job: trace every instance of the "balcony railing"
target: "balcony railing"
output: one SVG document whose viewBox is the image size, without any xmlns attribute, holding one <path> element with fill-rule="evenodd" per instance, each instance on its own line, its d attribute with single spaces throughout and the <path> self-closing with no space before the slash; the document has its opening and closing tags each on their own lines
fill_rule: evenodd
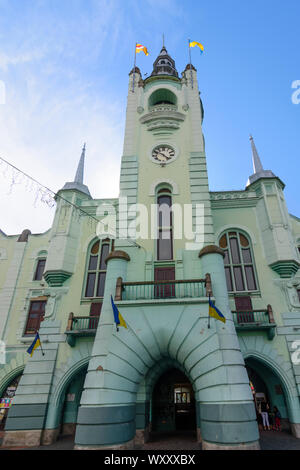
<svg viewBox="0 0 300 470">
<path fill-rule="evenodd" d="M 70 346 L 75 346 L 76 338 L 86 336 L 94 336 L 96 332 L 98 325 L 100 316 L 87 316 L 75 317 L 72 311 L 69 315 L 69 317 L 66 332 L 67 337 L 67 341 Z"/>
<path fill-rule="evenodd" d="M 123 282 L 122 278 L 118 278 L 116 289 L 116 293 L 115 300 L 120 301 L 151 300 L 176 299 L 198 298 L 208 296 L 211 291 L 211 285 L 210 276 L 208 273 L 205 279 L 181 280 L 159 281 L 127 282 Z"/>
<path fill-rule="evenodd" d="M 235 326 L 237 331 L 254 330 L 266 330 L 268 334 L 268 337 L 270 340 L 274 338 L 275 334 L 276 324 L 274 319 L 273 312 L 271 305 L 268 305 L 266 310 L 258 310 L 232 311 L 233 318 Z"/>
</svg>

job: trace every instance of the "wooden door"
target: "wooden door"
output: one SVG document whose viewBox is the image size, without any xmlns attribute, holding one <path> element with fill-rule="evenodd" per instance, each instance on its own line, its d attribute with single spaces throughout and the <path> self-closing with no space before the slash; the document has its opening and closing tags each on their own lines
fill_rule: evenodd
<svg viewBox="0 0 300 470">
<path fill-rule="evenodd" d="M 254 317 L 251 298 L 250 296 L 242 296 L 240 297 L 235 297 L 235 302 L 237 314 L 237 319 L 238 323 L 253 323 L 254 321 Z"/>
<path fill-rule="evenodd" d="M 155 298 L 175 298 L 175 284 L 171 282 L 164 282 L 156 286 L 155 285 L 154 294 Z M 155 281 L 159 282 L 162 281 L 175 281 L 175 267 L 159 267 L 155 268 L 154 277 Z"/>
</svg>

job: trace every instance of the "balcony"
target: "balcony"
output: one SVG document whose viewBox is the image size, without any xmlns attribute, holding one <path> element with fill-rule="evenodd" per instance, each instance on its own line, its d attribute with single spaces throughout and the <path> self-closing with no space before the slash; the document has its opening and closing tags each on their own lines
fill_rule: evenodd
<svg viewBox="0 0 300 470">
<path fill-rule="evenodd" d="M 205 297 L 211 292 L 211 283 L 209 274 L 207 274 L 205 279 L 181 280 L 159 281 L 127 282 L 123 282 L 122 278 L 118 278 L 116 289 L 115 301 L 121 301 L 134 302 L 138 301 L 151 302 L 164 302 L 175 301 L 179 299 L 183 301 L 186 299 L 197 299 Z"/>
<path fill-rule="evenodd" d="M 76 339 L 80 337 L 84 337 L 95 336 L 98 325 L 99 320 L 99 316 L 89 316 L 75 317 L 72 311 L 69 316 L 67 327 L 65 334 L 67 335 L 67 341 L 70 346 L 74 347 L 76 343 Z"/>
<path fill-rule="evenodd" d="M 233 318 L 235 326 L 237 331 L 266 331 L 269 340 L 272 340 L 274 338 L 276 329 L 276 324 L 274 320 L 273 311 L 271 305 L 268 305 L 266 310 L 237 311 L 232 311 Z"/>
</svg>

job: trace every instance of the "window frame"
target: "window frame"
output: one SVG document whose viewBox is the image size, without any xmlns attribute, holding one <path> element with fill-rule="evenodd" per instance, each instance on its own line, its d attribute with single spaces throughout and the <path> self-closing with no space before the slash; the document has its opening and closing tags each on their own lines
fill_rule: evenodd
<svg viewBox="0 0 300 470">
<path fill-rule="evenodd" d="M 226 260 L 224 257 L 224 266 L 225 270 L 229 269 L 231 278 L 232 290 L 229 290 L 227 285 L 228 292 L 229 294 L 260 293 L 259 284 L 253 248 L 251 239 L 249 235 L 245 232 L 239 229 L 232 228 L 228 229 L 219 236 L 219 245 L 223 251 L 228 253 L 228 261 L 226 264 Z M 240 259 L 240 263 L 233 263 L 232 248 L 230 241 L 230 239 L 237 239 L 238 253 Z M 235 276 L 235 269 L 239 268 L 242 275 L 242 281 L 244 285 L 244 290 L 237 290 L 237 284 Z M 253 277 L 256 289 L 248 289 L 248 283 L 249 277 L 247 277 L 246 270 L 247 267 L 252 267 Z M 247 261 L 244 261 L 243 254 L 243 249 L 249 249 L 251 257 L 251 262 Z M 248 247 L 243 247 L 240 240 L 240 234 L 247 239 L 248 243 Z M 227 248 L 223 248 L 220 244 L 221 240 L 226 235 Z M 227 276 L 226 278 L 226 286 L 227 284 Z M 229 234 L 232 234 L 235 233 L 235 236 Z"/>
<path fill-rule="evenodd" d="M 82 299 L 86 301 L 97 299 L 103 299 L 106 278 L 107 266 L 105 266 L 105 269 L 100 269 L 101 265 L 101 257 L 103 246 L 108 245 L 108 252 L 106 258 L 110 252 L 114 250 L 114 240 L 109 238 L 103 239 L 95 239 L 90 243 L 87 255 L 86 262 L 84 280 L 82 292 Z M 92 254 L 92 250 L 96 243 L 100 242 L 99 243 L 99 248 L 97 254 L 97 262 L 96 269 L 89 269 L 90 261 Z M 89 276 L 89 274 L 95 274 L 95 279 L 93 283 L 93 296 L 87 296 L 87 287 Z M 98 290 L 98 285 L 101 274 L 106 276 L 105 277 L 103 291 L 103 296 L 97 296 Z"/>
<path fill-rule="evenodd" d="M 43 276 L 45 271 L 45 267 L 47 259 L 46 257 L 38 257 L 36 261 L 35 268 L 34 272 L 33 281 L 41 281 L 43 280 Z M 44 269 L 42 275 L 40 279 L 37 279 L 37 273 L 39 265 L 39 264 L 41 261 L 45 261 Z"/>
<path fill-rule="evenodd" d="M 157 188 L 156 195 L 156 202 L 158 210 L 157 209 L 157 229 L 156 252 L 156 262 L 170 262 L 174 261 L 174 250 L 173 227 L 173 211 L 172 213 L 173 198 L 172 191 L 167 187 L 162 187 L 161 186 Z M 170 199 L 170 225 L 168 226 L 160 225 L 160 221 L 162 212 L 159 209 L 160 206 L 159 201 L 160 198 L 164 198 L 166 197 Z M 159 246 L 160 240 L 170 240 L 171 246 L 171 258 L 159 258 L 160 251 Z M 170 239 L 160 239 L 160 233 L 165 231 L 169 231 Z M 166 203 L 160 204 L 162 205 Z"/>
<path fill-rule="evenodd" d="M 30 298 L 29 306 L 27 312 L 26 322 L 25 323 L 23 337 L 31 337 L 35 335 L 38 330 L 39 332 L 40 326 L 41 324 L 44 319 L 47 301 L 47 298 L 32 298 L 31 300 Z M 30 314 L 35 313 L 31 311 L 33 303 L 43 303 L 44 305 L 43 313 L 41 313 L 42 308 L 41 310 L 40 308 L 38 312 L 40 315 L 40 320 L 38 323 L 38 328 L 36 328 L 35 332 L 32 333 L 28 332 L 28 325 L 30 318 Z"/>
</svg>

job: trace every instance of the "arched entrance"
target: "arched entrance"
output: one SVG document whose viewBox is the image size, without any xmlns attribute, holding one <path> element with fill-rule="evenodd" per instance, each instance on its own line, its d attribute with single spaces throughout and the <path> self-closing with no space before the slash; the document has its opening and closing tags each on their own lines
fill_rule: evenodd
<svg viewBox="0 0 300 470">
<path fill-rule="evenodd" d="M 4 431 L 5 425 L 7 418 L 8 413 L 12 403 L 13 397 L 14 397 L 20 380 L 23 374 L 19 374 L 13 378 L 5 388 L 3 393 L 1 394 L 0 401 L 0 431 Z"/>
<path fill-rule="evenodd" d="M 172 433 L 177 432 L 181 433 L 188 432 L 196 432 L 196 420 L 195 399 L 192 385 L 186 375 L 181 371 L 175 368 L 172 368 L 163 373 L 158 379 L 153 389 L 151 405 L 152 424 L 151 429 L 153 433 Z"/>
<path fill-rule="evenodd" d="M 249 357 L 245 361 L 247 371 L 255 405 L 259 427 L 262 429 L 262 420 L 259 411 L 261 403 L 264 402 L 268 403 L 269 407 L 269 418 L 270 426 L 272 427 L 274 423 L 274 415 L 273 411 L 275 406 L 279 409 L 282 419 L 282 428 L 288 430 L 290 429 L 288 407 L 286 392 L 285 387 L 279 376 L 269 367 L 261 361 L 253 357 Z"/>
<path fill-rule="evenodd" d="M 80 403 L 82 393 L 85 379 L 87 371 L 87 365 L 85 367 L 79 370 L 72 378 L 68 384 L 65 390 L 64 399 L 61 413 L 60 428 L 60 436 L 75 436 L 78 410 Z"/>
</svg>

